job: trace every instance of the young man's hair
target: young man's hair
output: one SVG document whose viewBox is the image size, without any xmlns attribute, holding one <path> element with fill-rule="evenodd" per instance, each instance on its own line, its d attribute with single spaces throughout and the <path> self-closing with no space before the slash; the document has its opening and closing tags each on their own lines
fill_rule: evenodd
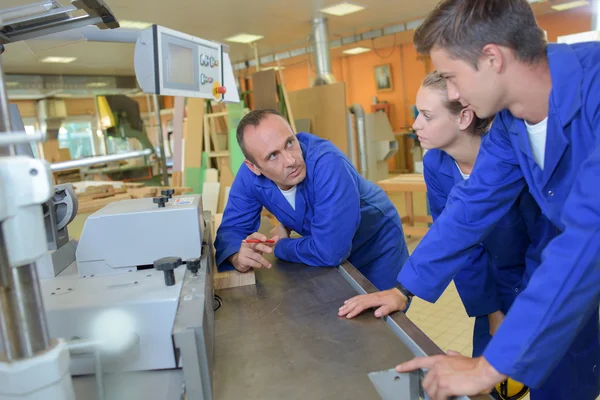
<svg viewBox="0 0 600 400">
<path fill-rule="evenodd" d="M 447 95 L 447 85 L 446 81 L 437 71 L 433 71 L 426 76 L 422 84 L 423 87 L 435 89 L 439 91 L 443 97 L 443 103 L 452 115 L 458 115 L 465 107 L 458 101 L 449 101 Z M 482 135 L 487 132 L 494 118 L 494 116 L 482 119 L 475 115 L 470 126 L 473 130 L 473 133 L 477 135 Z"/>
<path fill-rule="evenodd" d="M 246 127 L 251 126 L 257 127 L 268 115 L 275 115 L 283 117 L 280 113 L 275 110 L 271 109 L 258 109 L 251 111 L 242 118 L 237 127 L 236 136 L 238 144 L 245 158 L 254 164 L 256 164 L 255 160 L 248 153 L 245 147 L 244 140 L 244 132 Z"/>
<path fill-rule="evenodd" d="M 538 26 L 532 9 L 527 0 L 442 0 L 428 16 L 421 26 L 414 33 L 414 43 L 418 52 L 422 54 L 429 54 L 433 47 L 438 47 L 447 51 L 451 57 L 469 62 L 476 70 L 484 46 L 488 44 L 494 44 L 512 49 L 519 61 L 526 63 L 533 64 L 545 58 L 545 52 L 547 43 L 544 31 Z"/>
</svg>

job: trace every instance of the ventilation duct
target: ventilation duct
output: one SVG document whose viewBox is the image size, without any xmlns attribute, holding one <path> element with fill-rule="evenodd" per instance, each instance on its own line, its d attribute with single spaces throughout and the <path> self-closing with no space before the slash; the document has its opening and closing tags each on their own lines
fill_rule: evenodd
<svg viewBox="0 0 600 400">
<path fill-rule="evenodd" d="M 314 18 L 312 22 L 312 31 L 313 41 L 314 57 L 316 69 L 316 77 L 313 86 L 326 85 L 336 82 L 332 72 L 328 37 L 327 20 L 328 19 L 321 15 Z"/>
</svg>

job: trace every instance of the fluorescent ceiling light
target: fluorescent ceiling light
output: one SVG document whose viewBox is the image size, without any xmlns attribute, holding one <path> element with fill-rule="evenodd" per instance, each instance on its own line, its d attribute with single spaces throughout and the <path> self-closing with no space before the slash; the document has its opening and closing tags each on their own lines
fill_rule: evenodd
<svg viewBox="0 0 600 400">
<path fill-rule="evenodd" d="M 590 3 L 586 0 L 575 0 L 577 1 L 573 1 L 565 3 L 553 5 L 552 4 L 551 8 L 556 11 L 562 11 L 587 5 Z"/>
<path fill-rule="evenodd" d="M 4 84 L 8 87 L 15 87 L 19 86 L 19 82 L 13 82 L 9 81 Z"/>
<path fill-rule="evenodd" d="M 277 71 L 285 69 L 285 67 L 281 66 L 282 67 L 276 66 L 271 66 L 267 67 L 261 67 L 260 69 L 263 71 L 268 70 L 272 70 Z"/>
<path fill-rule="evenodd" d="M 337 16 L 342 16 L 357 12 L 362 10 L 366 8 L 363 6 L 347 2 L 343 2 L 321 9 L 321 12 Z"/>
<path fill-rule="evenodd" d="M 76 58 L 74 57 L 47 57 L 42 59 L 39 61 L 46 63 L 70 63 L 76 60 Z"/>
<path fill-rule="evenodd" d="M 370 48 L 360 47 L 356 47 L 354 48 L 348 49 L 343 51 L 344 54 L 354 55 L 364 53 L 372 50 Z"/>
<path fill-rule="evenodd" d="M 91 82 L 85 85 L 88 87 L 103 87 L 107 86 L 107 83 L 105 82 Z"/>
<path fill-rule="evenodd" d="M 123 20 L 119 20 L 121 21 L 118 21 L 121 28 L 132 29 L 137 29 L 142 30 L 152 26 L 152 23 L 137 21 Z"/>
<path fill-rule="evenodd" d="M 530 4 L 543 2 L 547 0 L 528 0 L 528 1 Z"/>
<path fill-rule="evenodd" d="M 226 41 L 238 43 L 250 43 L 254 42 L 263 38 L 263 36 L 243 33 L 241 34 L 235 35 L 225 39 Z"/>
</svg>

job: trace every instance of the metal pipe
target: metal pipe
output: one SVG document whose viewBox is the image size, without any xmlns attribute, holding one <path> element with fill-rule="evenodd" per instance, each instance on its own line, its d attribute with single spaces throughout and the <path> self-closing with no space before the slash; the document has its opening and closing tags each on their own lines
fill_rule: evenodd
<svg viewBox="0 0 600 400">
<path fill-rule="evenodd" d="M 360 172 L 363 177 L 367 178 L 368 173 L 368 169 L 366 145 L 366 128 L 365 113 L 363 107 L 359 104 L 352 104 L 349 109 L 356 116 L 356 120 L 358 140 L 358 146 L 359 168 Z"/>
<path fill-rule="evenodd" d="M 37 353 L 50 347 L 50 343 L 48 330 L 36 265 L 34 263 L 11 268 L 14 286 L 13 289 L 13 299 L 16 306 L 16 312 L 18 319 L 18 331 L 22 352 L 21 357 L 26 358 L 32 357 Z"/>
<path fill-rule="evenodd" d="M 12 133 L 0 134 L 0 146 L 6 146 L 20 144 L 28 144 L 32 142 L 40 142 L 45 140 L 46 136 L 45 132 L 36 132 L 32 134 L 28 134 L 25 132 L 10 132 Z"/>
<path fill-rule="evenodd" d="M 51 164 L 50 168 L 53 172 L 93 165 L 129 159 L 147 156 L 153 153 L 151 149 L 144 149 L 144 150 L 104 156 L 94 157 L 87 158 L 62 162 Z"/>
<path fill-rule="evenodd" d="M 157 134 L 159 142 L 161 166 L 163 183 L 164 186 L 169 186 L 168 175 L 163 135 L 161 119 L 159 106 L 158 101 L 158 96 L 155 94 L 153 94 L 153 99 L 157 129 Z"/>
<path fill-rule="evenodd" d="M 354 124 L 354 120 L 351 112 L 347 112 L 347 129 L 348 151 L 348 156 L 353 166 L 357 168 L 356 153 L 355 143 Z"/>
<path fill-rule="evenodd" d="M 11 129 L 9 107 L 7 93 L 4 78 L 2 63 L 0 61 L 0 132 L 9 132 Z M 1 50 L 0 48 L 0 55 L 3 51 L 3 45 Z"/>
<path fill-rule="evenodd" d="M 0 133 L 5 132 L 9 132 L 11 129 L 9 107 L 6 87 L 4 78 L 4 74 L 1 59 L 0 60 Z M 7 148 L 0 148 L 0 156 L 5 155 L 15 155 L 15 149 L 12 145 Z M 0 46 L 0 55 L 4 52 L 5 48 L 1 43 Z"/>
<path fill-rule="evenodd" d="M 330 54 L 328 37 L 327 18 L 322 15 L 319 15 L 312 20 L 313 47 L 316 69 L 316 76 L 314 86 L 324 85 L 334 83 L 335 79 L 332 73 Z"/>
<path fill-rule="evenodd" d="M 96 378 L 97 396 L 98 400 L 105 400 L 104 380 L 104 376 L 102 360 L 102 354 L 98 350 L 95 354 L 95 374 Z"/>
<path fill-rule="evenodd" d="M 0 225 L 0 331 L 7 360 L 12 361 L 32 357 L 37 353 L 50 347 L 50 342 L 37 271 L 35 264 L 29 264 L 17 267 L 11 267 L 6 249 L 3 231 Z"/>
<path fill-rule="evenodd" d="M 593 0 L 592 5 L 592 12 L 591 29 L 592 31 L 596 31 L 600 30 L 600 0 Z"/>
<path fill-rule="evenodd" d="M 4 239 L 2 224 L 0 224 L 0 337 L 7 360 L 10 361 L 20 358 L 21 353 L 17 325 L 17 319 L 14 312 L 12 294 L 12 279 L 11 268 L 9 262 L 7 250 Z"/>
</svg>

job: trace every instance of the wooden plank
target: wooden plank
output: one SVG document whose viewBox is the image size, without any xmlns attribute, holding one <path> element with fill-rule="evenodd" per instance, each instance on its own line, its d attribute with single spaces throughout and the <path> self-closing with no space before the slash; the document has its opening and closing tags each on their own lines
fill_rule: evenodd
<svg viewBox="0 0 600 400">
<path fill-rule="evenodd" d="M 127 193 L 127 189 L 123 188 L 121 189 L 115 189 L 112 191 L 105 193 L 100 193 L 91 195 L 91 200 L 101 199 L 119 194 L 122 194 Z"/>
<path fill-rule="evenodd" d="M 202 195 L 203 211 L 210 211 L 212 215 L 217 214 L 218 207 L 218 203 L 220 187 L 220 182 L 204 182 L 203 186 Z"/>
<path fill-rule="evenodd" d="M 348 151 L 347 112 L 345 83 L 339 82 L 330 85 L 318 86 L 288 93 L 289 101 L 289 106 L 293 111 L 294 119 L 311 119 L 312 133 L 320 137 L 330 141 L 343 152 L 347 155 Z"/>
<path fill-rule="evenodd" d="M 426 184 L 425 183 L 423 174 L 401 174 L 387 179 L 378 181 L 377 184 L 385 191 L 389 193 L 400 192 L 427 192 Z"/>
<path fill-rule="evenodd" d="M 290 104 L 288 95 L 285 84 L 281 65 L 279 60 L 277 60 L 278 71 L 279 81 L 282 89 L 285 105 L 286 103 L 287 112 L 290 125 L 294 133 L 297 133 L 294 116 L 292 108 Z"/>
<path fill-rule="evenodd" d="M 218 203 L 218 212 L 223 213 L 226 202 L 226 194 L 227 188 L 230 188 L 233 183 L 234 178 L 229 166 L 229 158 L 219 158 L 218 161 L 220 168 L 220 175 L 219 179 L 220 185 Z"/>
<path fill-rule="evenodd" d="M 182 177 L 182 172 L 180 171 L 173 171 L 171 181 L 174 186 L 180 186 L 183 184 Z"/>
<path fill-rule="evenodd" d="M 127 190 L 127 193 L 133 197 L 131 198 L 147 198 L 154 197 L 158 194 L 158 189 L 156 188 L 144 187 L 142 188 L 132 188 Z"/>
<path fill-rule="evenodd" d="M 256 281 L 254 269 L 245 273 L 241 273 L 236 270 L 224 271 L 222 272 L 218 271 L 217 266 L 214 264 L 213 277 L 214 286 L 215 290 L 251 285 L 255 285 Z M 216 233 L 221 223 L 223 214 L 216 214 L 210 224 L 212 232 L 212 238 L 216 238 Z M 211 246 L 213 250 L 214 252 L 214 247 Z"/>
<path fill-rule="evenodd" d="M 78 213 L 82 214 L 87 213 L 92 213 L 99 210 L 109 204 L 113 202 L 123 200 L 130 199 L 133 197 L 129 194 L 121 194 L 101 199 L 93 200 L 79 203 Z"/>
<path fill-rule="evenodd" d="M 185 168 L 200 168 L 202 163 L 203 139 L 203 133 L 205 106 L 205 100 L 197 98 L 189 98 L 187 101 L 187 118 L 184 133 L 184 148 L 183 152 L 184 156 L 183 163 Z"/>
<path fill-rule="evenodd" d="M 273 70 L 268 70 L 266 71 L 262 71 L 252 74 L 253 102 L 254 109 L 263 109 L 267 108 L 277 110 L 279 109 L 277 95 L 277 87 L 276 72 Z"/>
<path fill-rule="evenodd" d="M 124 183 L 123 186 L 128 189 L 131 188 L 140 188 L 146 186 L 142 183 L 126 182 L 128 183 Z"/>
</svg>

